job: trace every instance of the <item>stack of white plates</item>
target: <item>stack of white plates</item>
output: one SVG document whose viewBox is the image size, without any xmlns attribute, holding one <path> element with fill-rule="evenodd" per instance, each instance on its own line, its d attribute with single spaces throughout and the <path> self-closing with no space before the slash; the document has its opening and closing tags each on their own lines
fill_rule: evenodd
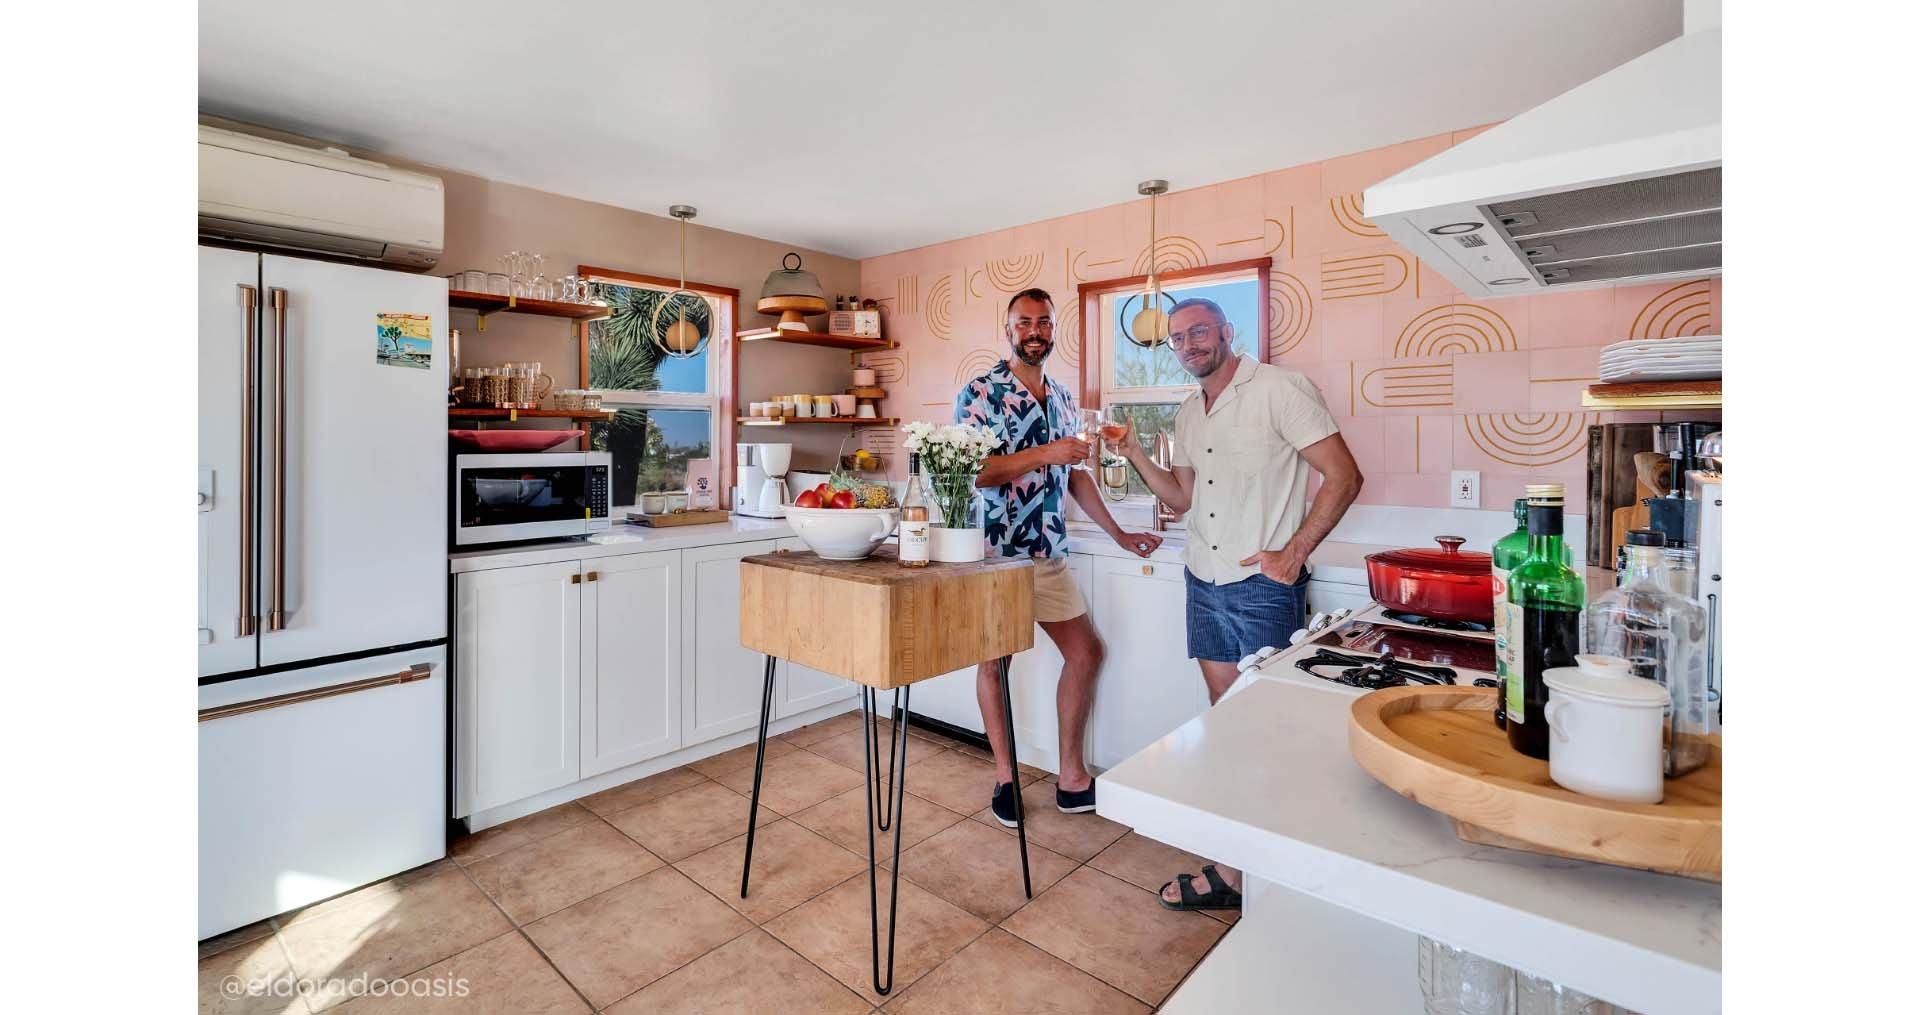
<svg viewBox="0 0 1920 1015">
<path fill-rule="evenodd" d="M 1613 383 L 1717 379 L 1722 376 L 1721 336 L 1714 335 L 1677 338 L 1624 341 L 1605 346 L 1600 356 L 1600 374 L 1602 382 Z"/>
</svg>

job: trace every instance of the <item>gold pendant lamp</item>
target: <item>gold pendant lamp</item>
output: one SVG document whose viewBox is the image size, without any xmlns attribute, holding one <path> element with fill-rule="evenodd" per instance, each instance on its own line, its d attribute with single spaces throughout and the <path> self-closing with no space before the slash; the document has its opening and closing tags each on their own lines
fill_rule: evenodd
<svg viewBox="0 0 1920 1015">
<path fill-rule="evenodd" d="M 1122 333 L 1128 340 L 1141 347 L 1150 349 L 1157 348 L 1165 342 L 1168 332 L 1168 308 L 1172 301 L 1162 292 L 1157 275 L 1157 198 L 1170 188 L 1166 180 L 1156 179 L 1142 182 L 1137 188 L 1139 194 L 1150 197 L 1150 243 L 1148 249 L 1148 268 L 1146 289 L 1138 295 L 1142 306 L 1130 318 L 1122 311 Z"/>
<path fill-rule="evenodd" d="M 689 316 L 695 308 L 706 309 L 704 298 L 686 288 L 687 223 L 698 213 L 694 206 L 674 205 L 669 208 L 669 216 L 680 220 L 680 256 L 681 266 L 679 287 L 665 295 L 657 305 L 650 321 L 649 334 L 665 356 L 672 358 L 691 358 L 702 354 L 711 335 L 712 313 Z M 702 319 L 707 322 L 704 330 L 701 325 Z"/>
</svg>

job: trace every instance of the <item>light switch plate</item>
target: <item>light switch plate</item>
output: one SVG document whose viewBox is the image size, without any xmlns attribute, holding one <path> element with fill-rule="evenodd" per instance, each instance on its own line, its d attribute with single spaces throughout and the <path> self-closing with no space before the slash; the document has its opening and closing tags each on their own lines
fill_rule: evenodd
<svg viewBox="0 0 1920 1015">
<path fill-rule="evenodd" d="M 1460 508 L 1478 508 L 1480 504 L 1480 472 L 1476 470 L 1455 470 L 1451 472 L 1450 495 L 1450 506 Z"/>
</svg>

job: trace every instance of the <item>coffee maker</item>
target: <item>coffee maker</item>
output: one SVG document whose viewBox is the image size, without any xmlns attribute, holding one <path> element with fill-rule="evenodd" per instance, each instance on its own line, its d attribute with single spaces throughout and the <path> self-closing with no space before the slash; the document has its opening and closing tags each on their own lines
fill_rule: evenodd
<svg viewBox="0 0 1920 1015">
<path fill-rule="evenodd" d="M 1708 625 L 1707 667 L 1714 728 L 1718 729 L 1722 694 L 1724 592 L 1722 450 L 1722 434 L 1716 430 L 1700 438 L 1695 469 L 1686 473 L 1686 485 L 1690 507 L 1687 520 L 1689 544 L 1696 550 L 1698 568 L 1695 600 L 1707 611 Z"/>
<path fill-rule="evenodd" d="M 743 443 L 738 446 L 738 461 L 736 466 L 735 513 L 764 518 L 784 518 L 791 498 L 786 479 L 791 463 L 792 445 L 787 443 Z"/>
</svg>

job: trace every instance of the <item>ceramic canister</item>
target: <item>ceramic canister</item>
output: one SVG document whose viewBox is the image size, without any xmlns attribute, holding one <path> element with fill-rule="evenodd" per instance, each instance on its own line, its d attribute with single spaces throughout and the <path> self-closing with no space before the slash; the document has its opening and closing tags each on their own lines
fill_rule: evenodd
<svg viewBox="0 0 1920 1015">
<path fill-rule="evenodd" d="M 1662 733 L 1669 692 L 1657 682 L 1632 675 L 1625 659 L 1584 654 L 1576 656 L 1577 666 L 1548 669 L 1542 676 L 1549 692 L 1544 716 L 1550 729 L 1549 773 L 1554 782 L 1572 791 L 1604 799 L 1641 803 L 1659 803 L 1664 791 Z"/>
</svg>

